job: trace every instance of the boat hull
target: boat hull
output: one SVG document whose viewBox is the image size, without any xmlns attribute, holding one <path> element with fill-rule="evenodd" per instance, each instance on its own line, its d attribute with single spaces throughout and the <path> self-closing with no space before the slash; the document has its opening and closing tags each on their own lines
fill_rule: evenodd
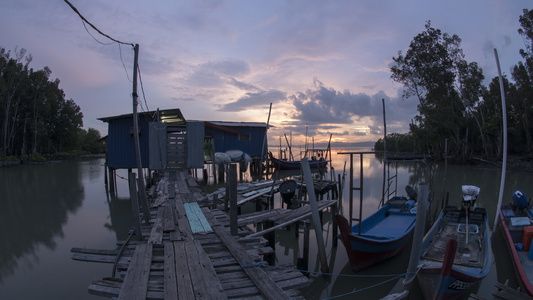
<svg viewBox="0 0 533 300">
<path fill-rule="evenodd" d="M 351 267 L 354 272 L 358 272 L 371 266 L 395 256 L 404 249 L 412 237 L 416 219 L 416 214 L 408 212 L 390 212 L 391 207 L 385 206 L 359 224 L 350 228 L 348 221 L 342 215 L 335 215 L 340 230 L 350 263 Z M 360 234 L 359 232 L 359 225 L 363 226 Z"/>
<path fill-rule="evenodd" d="M 271 153 L 269 153 L 271 165 L 272 164 L 276 170 L 300 170 L 301 166 L 301 162 L 299 161 L 290 161 L 280 160 L 274 157 L 273 157 Z M 327 161 L 323 160 L 309 160 L 309 165 L 311 169 L 325 169 L 327 166 Z"/>
<path fill-rule="evenodd" d="M 465 239 L 466 234 L 462 235 L 460 228 L 466 218 L 464 212 L 453 207 L 447 207 L 441 212 L 440 216 L 426 235 L 422 244 L 419 265 L 423 267 L 418 271 L 417 276 L 421 290 L 426 299 L 458 299 L 466 295 L 482 281 L 489 273 L 492 257 L 492 253 L 490 241 L 490 233 L 486 211 L 482 209 L 477 209 L 469 213 L 471 219 L 469 225 L 476 229 L 477 233 L 470 233 L 470 241 Z M 449 240 L 455 240 L 456 246 L 452 250 L 448 249 Z M 444 243 L 446 250 L 441 250 Z M 458 240 L 462 242 L 457 246 Z M 472 230 L 469 226 L 467 230 Z"/>
<path fill-rule="evenodd" d="M 420 287 L 425 299 L 459 299 L 475 288 L 485 276 L 481 277 L 475 276 L 469 276 L 462 272 L 453 269 L 449 275 L 445 276 L 441 276 L 441 268 L 422 268 L 417 275 L 417 277 Z"/>
<path fill-rule="evenodd" d="M 515 269 L 520 280 L 522 287 L 527 293 L 528 295 L 533 296 L 533 285 L 531 279 L 528 278 L 526 268 L 529 272 L 533 263 L 527 256 L 526 253 L 519 253 L 514 244 L 522 241 L 520 239 L 523 233 L 523 226 L 513 226 L 511 222 L 511 217 L 515 216 L 515 214 L 510 206 L 506 206 L 502 206 L 499 216 L 500 222 L 505 240 Z M 530 218 L 532 217 L 528 212 L 529 208 L 523 211 L 526 217 Z M 513 240 L 513 235 L 519 237 L 514 239 Z M 530 276 L 533 276 L 531 273 Z"/>
</svg>

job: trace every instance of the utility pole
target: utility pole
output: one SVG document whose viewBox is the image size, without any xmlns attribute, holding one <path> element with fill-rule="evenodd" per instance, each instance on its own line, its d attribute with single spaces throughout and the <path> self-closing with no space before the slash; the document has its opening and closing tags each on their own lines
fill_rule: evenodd
<svg viewBox="0 0 533 300">
<path fill-rule="evenodd" d="M 135 43 L 134 50 L 134 55 L 133 78 L 133 90 L 132 94 L 133 104 L 133 119 L 134 139 L 138 173 L 137 180 L 139 199 L 143 208 L 143 213 L 145 221 L 148 223 L 150 219 L 150 213 L 147 200 L 146 194 L 146 190 L 144 182 L 143 169 L 141 159 L 141 155 L 139 137 L 137 106 L 138 102 L 137 85 L 138 58 L 139 50 L 139 45 Z"/>
</svg>

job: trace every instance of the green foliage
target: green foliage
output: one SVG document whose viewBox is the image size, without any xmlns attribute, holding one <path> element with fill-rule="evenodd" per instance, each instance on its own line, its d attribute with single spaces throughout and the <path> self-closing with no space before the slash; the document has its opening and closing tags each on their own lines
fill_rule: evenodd
<svg viewBox="0 0 533 300">
<path fill-rule="evenodd" d="M 457 155 L 464 159 L 468 151 L 464 151 L 468 143 L 468 116 L 474 116 L 474 111 L 482 91 L 481 84 L 484 78 L 481 70 L 476 63 L 469 63 L 465 61 L 463 52 L 460 47 L 461 39 L 456 35 L 450 35 L 432 27 L 430 22 L 428 21 L 423 32 L 414 37 L 414 38 L 404 56 L 400 50 L 398 57 L 394 57 L 395 65 L 391 67 L 392 79 L 404 85 L 403 97 L 417 97 L 419 101 L 418 109 L 419 113 L 415 118 L 415 122 L 409 126 L 414 141 L 419 141 L 418 151 L 430 153 L 437 157 L 444 155 L 446 138 L 450 142 L 448 148 L 453 155 Z"/>
<path fill-rule="evenodd" d="M 387 135 L 386 139 L 386 143 L 387 151 L 393 152 L 414 153 L 415 151 L 415 145 L 416 145 L 414 137 L 412 133 L 401 134 L 397 133 L 392 133 Z M 374 149 L 378 151 L 384 151 L 384 143 L 383 139 L 379 139 L 374 145 Z"/>
<path fill-rule="evenodd" d="M 33 58 L 27 54 L 25 49 L 15 50 L 13 54 L 0 46 L 0 148 L 3 155 L 9 155 L 21 157 L 27 157 L 37 153 L 47 154 L 57 152 L 74 150 L 78 148 L 77 133 L 83 124 L 83 116 L 79 106 L 71 99 L 66 101 L 64 92 L 59 87 L 59 79 L 50 80 L 51 71 L 47 66 L 40 70 L 35 70 L 28 67 Z"/>
<path fill-rule="evenodd" d="M 487 158 L 501 157 L 502 153 L 503 132 L 501 96 L 499 78 L 493 78 L 488 87 L 483 86 L 484 76 L 482 70 L 476 62 L 467 62 L 460 46 L 461 40 L 457 35 L 450 35 L 432 27 L 428 20 L 423 32 L 414 37 L 405 54 L 400 51 L 397 57 L 393 57 L 395 64 L 391 68 L 391 79 L 404 85 L 403 97 L 417 97 L 419 101 L 418 114 L 410 125 L 409 139 L 405 139 L 414 151 L 432 154 L 433 157 L 451 156 L 460 161 L 467 161 L 474 155 L 482 155 Z M 520 61 L 512 70 L 513 83 L 503 76 L 506 103 L 508 134 L 508 149 L 510 153 L 533 155 L 533 40 L 533 11 L 525 9 L 519 19 L 521 27 L 517 32 L 523 37 L 526 47 L 519 52 L 525 61 Z M 392 149 L 397 146 L 395 142 L 404 140 L 402 135 L 387 137 L 387 148 Z M 383 141 L 379 140 L 375 148 L 382 147 Z M 446 143 L 448 152 L 444 153 Z"/>
<path fill-rule="evenodd" d="M 82 129 L 78 130 L 78 141 L 79 149 L 87 153 L 92 154 L 99 154 L 105 152 L 105 145 L 101 138 L 100 132 L 93 128 L 89 128 L 87 131 Z"/>
</svg>

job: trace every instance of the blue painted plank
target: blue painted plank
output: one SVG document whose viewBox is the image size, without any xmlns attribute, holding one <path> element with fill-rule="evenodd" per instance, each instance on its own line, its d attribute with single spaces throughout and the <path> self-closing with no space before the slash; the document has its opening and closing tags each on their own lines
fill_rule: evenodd
<svg viewBox="0 0 533 300">
<path fill-rule="evenodd" d="M 198 202 L 185 202 L 184 205 L 187 217 L 189 221 L 190 226 L 193 233 L 207 233 L 213 231 L 207 220 L 204 215 L 197 203 Z"/>
</svg>

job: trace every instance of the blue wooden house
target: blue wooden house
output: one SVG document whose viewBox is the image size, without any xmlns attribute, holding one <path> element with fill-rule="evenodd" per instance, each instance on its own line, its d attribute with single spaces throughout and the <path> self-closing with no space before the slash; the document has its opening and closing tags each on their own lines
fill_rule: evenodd
<svg viewBox="0 0 533 300">
<path fill-rule="evenodd" d="M 139 139 L 142 167 L 154 170 L 161 170 L 171 168 L 203 168 L 205 150 L 214 148 L 215 152 L 225 152 L 229 150 L 240 150 L 257 160 L 262 156 L 266 156 L 268 147 L 266 141 L 266 123 L 240 122 L 194 121 L 186 121 L 179 109 L 168 109 L 141 113 L 138 114 Z M 108 124 L 107 147 L 107 164 L 110 170 L 121 169 L 132 169 L 137 167 L 133 130 L 133 114 L 122 115 L 100 118 L 98 119 Z"/>
<path fill-rule="evenodd" d="M 247 154 L 253 158 L 258 158 L 267 155 L 267 150 L 268 148 L 266 136 L 267 132 L 267 127 L 266 123 L 250 122 L 231 122 L 209 121 L 205 121 L 205 139 L 206 143 L 213 143 L 214 145 L 215 152 L 225 152 L 229 150 L 240 150 Z"/>
<path fill-rule="evenodd" d="M 182 141 L 185 142 L 186 122 L 179 109 L 170 109 L 139 113 L 138 116 L 139 140 L 142 165 L 143 168 L 149 168 L 162 159 L 162 155 L 159 147 L 168 143 L 168 132 L 182 133 Z M 125 114 L 121 115 L 101 118 L 98 119 L 108 124 L 107 147 L 107 164 L 110 169 L 128 169 L 137 167 L 137 163 L 135 151 L 133 127 L 133 114 Z M 185 158 L 185 150 L 181 149 L 183 153 L 182 157 Z"/>
</svg>

